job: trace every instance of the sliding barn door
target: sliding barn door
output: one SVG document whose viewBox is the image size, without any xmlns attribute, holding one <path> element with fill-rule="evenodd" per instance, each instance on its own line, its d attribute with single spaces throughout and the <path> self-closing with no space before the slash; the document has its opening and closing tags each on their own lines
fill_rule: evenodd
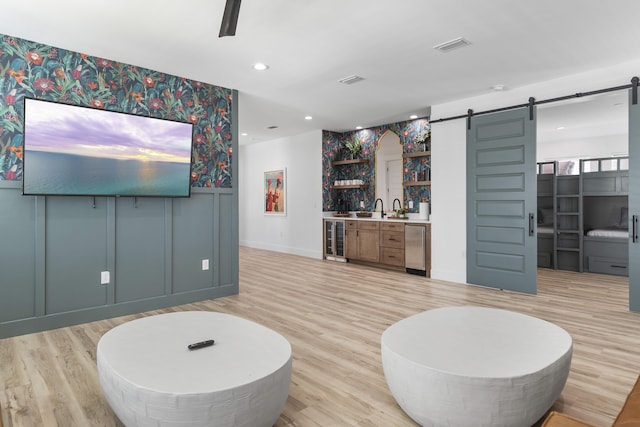
<svg viewBox="0 0 640 427">
<path fill-rule="evenodd" d="M 535 231 L 536 221 L 536 130 L 535 107 L 472 117 L 467 133 L 467 283 L 534 294 L 536 293 L 537 244 Z"/>
<path fill-rule="evenodd" d="M 629 105 L 629 191 L 628 199 L 629 205 L 628 211 L 629 215 L 631 236 L 629 240 L 629 307 L 631 311 L 640 312 L 640 227 L 639 221 L 640 215 L 640 99 L 635 105 L 633 102 L 633 94 L 631 90 Z"/>
</svg>

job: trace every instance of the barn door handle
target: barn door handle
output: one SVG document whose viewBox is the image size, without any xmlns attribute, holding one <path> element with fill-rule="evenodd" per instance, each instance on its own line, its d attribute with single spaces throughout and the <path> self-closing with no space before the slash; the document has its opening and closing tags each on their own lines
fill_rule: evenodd
<svg viewBox="0 0 640 427">
<path fill-rule="evenodd" d="M 529 236 L 534 236 L 534 231 L 535 217 L 533 213 L 529 213 Z"/>
<path fill-rule="evenodd" d="M 638 241 L 638 215 L 633 215 L 632 218 L 632 242 L 637 243 Z"/>
</svg>

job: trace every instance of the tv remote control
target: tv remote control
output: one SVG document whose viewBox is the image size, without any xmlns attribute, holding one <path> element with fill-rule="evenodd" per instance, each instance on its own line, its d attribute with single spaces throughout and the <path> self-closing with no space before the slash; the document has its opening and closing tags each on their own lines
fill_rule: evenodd
<svg viewBox="0 0 640 427">
<path fill-rule="evenodd" d="M 189 344 L 188 347 L 189 350 L 193 350 L 211 346 L 214 344 L 214 339 L 209 339 L 211 340 L 202 341 L 197 343 Z"/>
</svg>

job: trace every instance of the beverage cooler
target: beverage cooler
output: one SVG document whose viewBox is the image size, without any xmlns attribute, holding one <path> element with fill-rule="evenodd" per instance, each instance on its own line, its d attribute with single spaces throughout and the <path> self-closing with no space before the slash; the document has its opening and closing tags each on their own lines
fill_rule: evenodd
<svg viewBox="0 0 640 427">
<path fill-rule="evenodd" d="M 328 219 L 323 220 L 324 226 L 324 246 L 323 251 L 324 258 L 328 260 L 346 262 L 345 253 L 345 224 L 344 220 Z"/>
</svg>

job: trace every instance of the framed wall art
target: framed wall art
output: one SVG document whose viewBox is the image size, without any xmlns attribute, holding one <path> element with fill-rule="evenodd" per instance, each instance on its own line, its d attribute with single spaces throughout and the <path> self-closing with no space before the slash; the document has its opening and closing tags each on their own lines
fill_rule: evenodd
<svg viewBox="0 0 640 427">
<path fill-rule="evenodd" d="M 287 199 L 286 192 L 287 188 L 286 173 L 286 169 L 280 169 L 271 171 L 264 172 L 264 178 L 263 189 L 264 187 L 263 199 L 264 213 L 267 215 L 286 215 L 286 205 Z"/>
</svg>

